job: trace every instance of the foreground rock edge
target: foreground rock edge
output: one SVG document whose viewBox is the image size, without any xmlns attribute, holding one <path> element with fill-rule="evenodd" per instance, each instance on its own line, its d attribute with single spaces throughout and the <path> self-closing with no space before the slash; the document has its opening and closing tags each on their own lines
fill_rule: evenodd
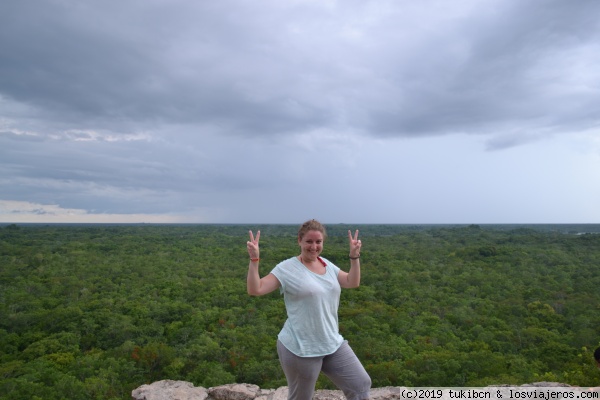
<svg viewBox="0 0 600 400">
<path fill-rule="evenodd" d="M 228 384 L 210 388 L 196 387 L 191 382 L 170 380 L 163 380 L 143 385 L 132 391 L 132 400 L 287 400 L 288 387 L 282 387 L 275 389 L 261 389 L 257 385 L 249 384 Z M 408 387 L 384 387 L 371 389 L 371 400 L 399 399 L 401 391 Z M 521 388 L 538 387 L 573 387 L 566 384 L 551 382 L 537 382 L 523 385 L 491 385 L 487 388 L 517 387 Z M 338 390 L 317 390 L 313 398 L 315 400 L 344 400 L 345 396 Z"/>
</svg>

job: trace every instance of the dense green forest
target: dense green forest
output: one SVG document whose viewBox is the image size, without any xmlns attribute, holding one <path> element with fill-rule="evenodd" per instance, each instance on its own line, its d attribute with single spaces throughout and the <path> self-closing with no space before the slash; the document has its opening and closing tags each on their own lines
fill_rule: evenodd
<svg viewBox="0 0 600 400">
<path fill-rule="evenodd" d="M 254 383 L 265 389 L 286 385 L 278 360 L 274 343 L 285 318 L 283 299 L 278 292 L 259 298 L 247 296 L 245 282 L 248 260 L 246 245 L 248 229 L 261 230 L 261 274 L 265 274 L 280 261 L 297 253 L 296 225 L 15 225 L 0 226 L 0 399 L 130 399 L 131 389 L 161 379 L 185 380 L 206 387 L 235 382 Z M 598 386 L 600 375 L 593 362 L 592 352 L 600 343 L 600 234 L 583 232 L 598 231 L 599 225 L 567 226 L 479 226 L 331 225 L 323 255 L 347 271 L 347 230 L 358 228 L 363 242 L 361 288 L 341 292 L 340 327 L 373 379 L 373 386 L 479 386 L 554 381 L 583 386 Z M 332 388 L 327 379 L 320 378 L 318 388 Z"/>
</svg>

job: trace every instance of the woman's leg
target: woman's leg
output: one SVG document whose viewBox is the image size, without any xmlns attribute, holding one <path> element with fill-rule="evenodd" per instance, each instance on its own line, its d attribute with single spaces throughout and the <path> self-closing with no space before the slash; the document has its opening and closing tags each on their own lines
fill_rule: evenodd
<svg viewBox="0 0 600 400">
<path fill-rule="evenodd" d="M 323 357 L 300 357 L 290 352 L 278 339 L 277 344 L 277 349 L 281 365 L 287 380 L 289 390 L 288 395 L 288 400 L 311 400 L 313 396 L 316 382 L 320 373 L 322 364 Z"/>
<path fill-rule="evenodd" d="M 329 377 L 336 386 L 341 389 L 348 400 L 359 400 L 368 399 L 371 385 L 371 380 L 368 374 L 346 341 L 345 341 L 336 352 L 330 355 L 324 357 L 323 362 L 322 370 L 325 375 Z"/>
</svg>

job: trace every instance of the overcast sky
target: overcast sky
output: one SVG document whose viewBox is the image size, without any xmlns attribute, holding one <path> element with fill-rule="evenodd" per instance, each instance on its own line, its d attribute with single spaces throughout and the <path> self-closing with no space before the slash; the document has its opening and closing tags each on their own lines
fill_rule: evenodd
<svg viewBox="0 0 600 400">
<path fill-rule="evenodd" d="M 314 217 L 326 223 L 600 223 L 600 2 L 595 0 L 264 0 L 131 0 L 3 0 L 0 4 L 0 222 L 106 222 L 299 223 Z"/>
</svg>

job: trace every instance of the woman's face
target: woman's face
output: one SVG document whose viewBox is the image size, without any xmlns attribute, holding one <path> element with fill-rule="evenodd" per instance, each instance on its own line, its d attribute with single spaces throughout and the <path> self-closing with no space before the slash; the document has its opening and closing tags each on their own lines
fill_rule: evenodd
<svg viewBox="0 0 600 400">
<path fill-rule="evenodd" d="M 309 260 L 316 260 L 321 253 L 323 249 L 324 240 L 322 232 L 311 230 L 306 232 L 303 237 L 298 239 L 299 244 L 301 249 L 301 255 L 304 259 Z"/>
</svg>

